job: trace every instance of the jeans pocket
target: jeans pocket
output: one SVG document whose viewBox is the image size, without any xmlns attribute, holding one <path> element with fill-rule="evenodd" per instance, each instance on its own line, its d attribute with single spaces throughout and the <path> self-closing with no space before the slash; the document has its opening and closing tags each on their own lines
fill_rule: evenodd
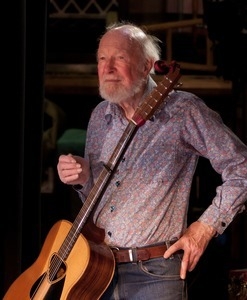
<svg viewBox="0 0 247 300">
<path fill-rule="evenodd" d="M 146 274 L 151 276 L 175 280 L 180 279 L 181 256 L 180 254 L 176 254 L 170 258 L 166 259 L 162 257 L 139 262 L 139 266 L 140 270 Z"/>
</svg>

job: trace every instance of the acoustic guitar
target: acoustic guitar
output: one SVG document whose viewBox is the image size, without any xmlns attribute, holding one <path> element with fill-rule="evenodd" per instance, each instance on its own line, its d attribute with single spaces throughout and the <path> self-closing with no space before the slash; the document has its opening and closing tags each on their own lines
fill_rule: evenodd
<svg viewBox="0 0 247 300">
<path fill-rule="evenodd" d="M 105 233 L 103 229 L 97 227 L 92 220 L 94 211 L 107 186 L 107 184 L 138 128 L 144 124 L 146 120 L 150 119 L 154 113 L 177 83 L 180 77 L 180 69 L 179 65 L 173 62 L 168 65 L 163 61 L 157 61 L 155 64 L 155 70 L 159 73 L 166 73 L 163 80 L 159 82 L 150 94 L 140 105 L 136 110 L 133 117 L 129 122 L 124 132 L 112 154 L 107 164 L 105 164 L 100 175 L 81 208 L 74 222 L 63 220 L 59 221 L 53 225 L 46 238 L 40 253 L 36 261 L 27 269 L 11 284 L 2 300 L 77 300 L 81 299 L 86 300 L 96 300 L 100 298 L 109 285 L 113 277 L 115 269 L 115 263 L 114 256 L 111 250 L 104 242 Z"/>
</svg>

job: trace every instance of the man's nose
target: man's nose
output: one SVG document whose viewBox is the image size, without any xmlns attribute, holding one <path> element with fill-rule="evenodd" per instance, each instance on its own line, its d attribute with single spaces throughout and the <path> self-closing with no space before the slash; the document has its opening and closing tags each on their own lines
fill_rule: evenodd
<svg viewBox="0 0 247 300">
<path fill-rule="evenodd" d="M 112 69 L 115 67 L 115 61 L 114 57 L 109 57 L 111 58 L 107 59 L 107 63 L 106 64 L 107 68 Z"/>
</svg>

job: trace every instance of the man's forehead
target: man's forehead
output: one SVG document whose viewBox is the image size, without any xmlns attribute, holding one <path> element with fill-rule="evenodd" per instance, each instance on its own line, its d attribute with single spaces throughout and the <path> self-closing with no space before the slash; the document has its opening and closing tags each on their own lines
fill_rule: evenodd
<svg viewBox="0 0 247 300">
<path fill-rule="evenodd" d="M 128 48 L 131 47 L 137 43 L 136 40 L 132 39 L 129 32 L 125 30 L 121 29 L 121 30 L 114 29 L 106 33 L 102 38 L 100 42 L 99 47 L 113 47 L 123 49 L 123 50 Z"/>
<path fill-rule="evenodd" d="M 99 45 L 99 48 L 104 47 L 111 47 L 123 49 L 123 50 L 132 46 L 134 41 L 131 39 L 130 39 L 129 35 L 127 35 L 122 32 L 110 31 L 112 32 L 107 32 L 102 38 Z"/>
</svg>

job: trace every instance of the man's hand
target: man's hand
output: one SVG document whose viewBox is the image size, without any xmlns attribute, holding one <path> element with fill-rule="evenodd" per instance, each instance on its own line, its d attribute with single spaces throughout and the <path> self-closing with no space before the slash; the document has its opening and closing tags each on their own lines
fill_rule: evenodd
<svg viewBox="0 0 247 300">
<path fill-rule="evenodd" d="M 181 266 L 180 275 L 181 279 L 185 279 L 187 271 L 192 271 L 195 267 L 205 250 L 213 236 L 216 234 L 216 230 L 210 226 L 206 224 L 199 221 L 196 221 L 190 225 L 178 241 L 171 246 L 169 248 L 164 254 L 164 258 L 168 258 L 177 251 L 182 249 L 184 252 Z"/>
<path fill-rule="evenodd" d="M 73 156 L 70 154 L 68 155 L 60 155 L 57 166 L 58 173 L 60 180 L 64 183 L 74 185 L 80 184 L 82 185 L 88 180 L 90 171 L 89 170 L 89 164 L 85 158 L 78 156 Z"/>
</svg>

